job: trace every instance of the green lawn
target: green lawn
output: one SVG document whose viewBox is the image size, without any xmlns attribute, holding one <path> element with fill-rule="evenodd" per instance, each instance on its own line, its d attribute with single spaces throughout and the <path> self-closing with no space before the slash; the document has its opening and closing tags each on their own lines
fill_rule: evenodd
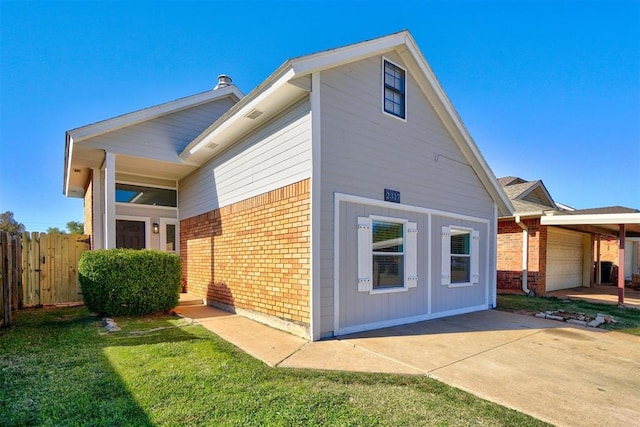
<svg viewBox="0 0 640 427">
<path fill-rule="evenodd" d="M 583 313 L 587 315 L 594 316 L 599 313 L 607 314 L 613 316 L 618 323 L 602 324 L 603 328 L 640 336 L 640 310 L 632 308 L 619 307 L 613 304 L 595 303 L 582 300 L 572 299 L 561 299 L 553 297 L 537 298 L 524 295 L 500 294 L 497 298 L 497 309 L 505 311 L 518 312 L 524 314 L 533 314 L 545 311 L 555 311 L 561 309 L 566 312 L 570 312 Z"/>
<path fill-rule="evenodd" d="M 476 425 L 491 426 L 544 425 L 531 417 L 486 401 L 426 377 L 379 374 L 364 374 L 271 368 L 242 352 L 202 327 L 168 315 L 116 319 L 123 332 L 104 334 L 99 320 L 82 307 L 27 310 L 17 313 L 14 328 L 0 333 L 0 426 L 44 425 L 138 426 L 157 425 L 262 426 L 301 426 L 324 425 L 355 426 L 461 426 Z M 129 334 L 133 331 L 149 331 L 141 334 Z"/>
</svg>

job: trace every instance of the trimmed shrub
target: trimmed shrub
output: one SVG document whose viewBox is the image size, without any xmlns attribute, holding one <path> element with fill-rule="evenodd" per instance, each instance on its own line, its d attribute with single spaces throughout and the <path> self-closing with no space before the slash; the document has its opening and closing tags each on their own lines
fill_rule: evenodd
<svg viewBox="0 0 640 427">
<path fill-rule="evenodd" d="M 144 315 L 171 309 L 178 304 L 181 285 L 181 267 L 179 255 L 155 250 L 113 249 L 84 251 L 78 265 L 79 280 L 85 305 L 92 311 L 105 315 Z"/>
</svg>

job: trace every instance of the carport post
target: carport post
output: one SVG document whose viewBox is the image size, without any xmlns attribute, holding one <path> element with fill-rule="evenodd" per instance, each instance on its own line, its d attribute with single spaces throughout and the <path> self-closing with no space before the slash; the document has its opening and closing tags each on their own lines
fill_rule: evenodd
<svg viewBox="0 0 640 427">
<path fill-rule="evenodd" d="M 623 306 L 624 302 L 624 295 L 625 273 L 624 269 L 625 259 L 625 241 L 626 229 L 625 224 L 620 224 L 619 239 L 618 264 L 618 304 Z"/>
<path fill-rule="evenodd" d="M 598 233 L 597 237 L 596 252 L 597 250 L 596 273 L 596 283 L 597 285 L 601 285 L 601 277 L 602 279 L 601 272 L 601 237 Z"/>
</svg>

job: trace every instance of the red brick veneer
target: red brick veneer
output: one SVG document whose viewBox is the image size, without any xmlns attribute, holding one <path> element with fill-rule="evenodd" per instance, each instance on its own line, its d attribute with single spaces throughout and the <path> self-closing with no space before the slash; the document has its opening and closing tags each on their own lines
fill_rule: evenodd
<svg viewBox="0 0 640 427">
<path fill-rule="evenodd" d="M 307 179 L 213 211 L 180 221 L 180 246 L 183 268 L 183 277 L 191 294 L 233 307 L 251 310 L 301 324 L 309 325 L 310 243 L 310 181 Z"/>
<path fill-rule="evenodd" d="M 523 236 L 522 229 L 513 219 L 498 220 L 498 236 L 497 247 L 498 251 L 497 262 L 497 289 L 521 289 L 522 283 L 522 240 Z M 547 237 L 547 227 L 540 225 L 539 218 L 521 220 L 529 229 L 528 260 L 527 277 L 529 289 L 540 295 L 546 293 L 546 259 Z"/>
</svg>

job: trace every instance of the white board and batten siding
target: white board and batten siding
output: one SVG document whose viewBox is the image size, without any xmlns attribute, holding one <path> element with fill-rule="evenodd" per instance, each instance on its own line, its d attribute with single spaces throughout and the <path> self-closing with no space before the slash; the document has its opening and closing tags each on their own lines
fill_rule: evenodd
<svg viewBox="0 0 640 427">
<path fill-rule="evenodd" d="M 382 57 L 377 56 L 321 72 L 321 196 L 321 336 L 334 335 L 336 314 L 342 328 L 362 324 L 371 324 L 400 316 L 415 318 L 488 304 L 488 287 L 493 269 L 491 251 L 495 251 L 495 217 L 494 202 L 473 171 L 426 97 L 422 93 L 411 75 L 407 73 L 407 121 L 401 121 L 382 112 Z M 372 298 L 370 304 L 363 304 L 358 295 L 351 295 L 353 267 L 357 265 L 351 240 L 343 241 L 342 228 L 339 235 L 340 260 L 334 260 L 334 194 L 339 193 L 381 201 L 385 188 L 400 191 L 402 205 L 452 213 L 481 221 L 474 226 L 481 232 L 483 254 L 481 271 L 483 285 L 473 289 L 440 287 L 433 291 L 432 300 L 427 295 L 425 275 L 437 275 L 440 268 L 438 250 L 441 244 L 435 218 L 430 230 L 425 224 L 425 213 L 406 218 L 418 223 L 419 232 L 420 263 L 418 288 L 404 293 Z M 356 214 L 351 209 L 368 209 L 361 207 L 339 206 L 339 216 L 346 221 L 355 221 Z M 335 312 L 335 262 L 339 262 L 339 291 L 345 295 L 337 295 L 339 313 Z M 393 53 L 385 57 L 404 67 L 400 56 Z M 426 255 L 430 238 L 432 254 Z M 416 298 L 404 298 L 408 293 L 414 293 Z"/>
<path fill-rule="evenodd" d="M 239 141 L 226 151 L 206 163 L 179 183 L 179 202 L 180 218 L 185 219 L 217 209 L 294 183 L 310 177 L 311 173 L 311 119 L 309 101 L 305 99 L 243 139 Z"/>
</svg>

